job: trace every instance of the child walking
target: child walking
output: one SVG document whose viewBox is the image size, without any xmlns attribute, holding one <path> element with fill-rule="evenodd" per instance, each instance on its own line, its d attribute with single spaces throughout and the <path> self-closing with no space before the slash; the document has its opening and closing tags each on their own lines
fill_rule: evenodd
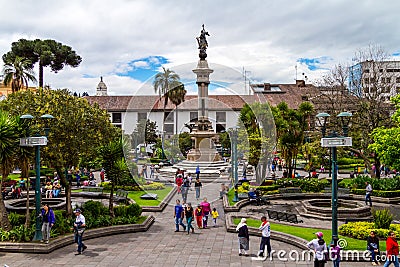
<svg viewBox="0 0 400 267">
<path fill-rule="evenodd" d="M 213 209 L 211 213 L 213 222 L 213 227 L 216 227 L 217 225 L 217 219 L 219 216 L 218 212 L 215 207 L 214 209 L 213 207 Z"/>
<path fill-rule="evenodd" d="M 200 204 L 198 204 L 197 208 L 195 210 L 195 215 L 198 229 L 201 229 L 202 227 L 202 215 L 203 213 L 202 208 Z"/>
</svg>

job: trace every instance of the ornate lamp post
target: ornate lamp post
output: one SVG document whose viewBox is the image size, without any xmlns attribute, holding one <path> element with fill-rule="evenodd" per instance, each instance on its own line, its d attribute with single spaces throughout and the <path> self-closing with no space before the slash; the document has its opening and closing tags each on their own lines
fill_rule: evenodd
<svg viewBox="0 0 400 267">
<path fill-rule="evenodd" d="M 138 132 L 139 131 L 135 130 L 133 132 L 134 143 L 135 153 L 135 159 L 136 163 L 138 159 L 137 149 L 138 143 L 137 145 L 138 139 Z"/>
<path fill-rule="evenodd" d="M 322 135 L 321 144 L 322 147 L 331 147 L 332 163 L 332 197 L 331 201 L 332 205 L 332 240 L 338 237 L 338 221 L 337 217 L 338 203 L 337 189 L 338 185 L 337 178 L 337 147 L 352 146 L 352 141 L 351 137 L 347 137 L 349 124 L 352 114 L 348 112 L 342 112 L 337 116 L 340 120 L 342 125 L 343 136 L 339 136 L 337 132 L 333 131 L 331 133 L 329 136 L 325 137 L 326 131 L 326 127 L 327 119 L 331 116 L 327 113 L 320 113 L 316 116 L 319 121 L 321 128 Z"/>
<path fill-rule="evenodd" d="M 235 187 L 234 193 L 234 197 L 233 201 L 235 202 L 239 201 L 238 196 L 237 188 L 236 188 L 238 181 L 238 159 L 237 146 L 238 132 L 239 126 L 235 126 L 231 128 L 230 127 L 231 141 L 231 155 L 232 173 L 232 177 L 234 181 L 234 189 Z"/>
<path fill-rule="evenodd" d="M 42 240 L 41 224 L 39 216 L 41 211 L 41 196 L 40 173 L 40 146 L 47 145 L 47 138 L 50 129 L 48 123 L 49 120 L 54 118 L 52 115 L 46 114 L 39 117 L 45 121 L 45 125 L 44 129 L 45 133 L 45 136 L 41 136 L 39 132 L 33 137 L 30 136 L 20 139 L 20 146 L 36 146 L 35 153 L 35 167 L 36 171 L 35 190 L 35 205 L 36 215 L 35 234 L 33 240 Z M 21 119 L 26 120 L 31 120 L 35 118 L 31 115 L 27 114 L 20 116 Z"/>
<path fill-rule="evenodd" d="M 165 157 L 164 144 L 164 136 L 166 132 L 167 131 L 159 131 L 157 132 L 161 135 L 162 147 L 162 159 L 163 159 L 167 158 Z"/>
</svg>

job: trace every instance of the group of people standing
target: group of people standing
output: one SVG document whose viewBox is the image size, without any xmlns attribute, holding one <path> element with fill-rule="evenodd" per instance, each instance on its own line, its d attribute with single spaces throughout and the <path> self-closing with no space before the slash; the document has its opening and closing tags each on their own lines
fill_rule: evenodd
<svg viewBox="0 0 400 267">
<path fill-rule="evenodd" d="M 214 227 L 218 226 L 217 225 L 217 219 L 219 216 L 218 211 L 214 207 L 211 211 L 211 206 L 207 199 L 208 198 L 204 198 L 202 202 L 198 204 L 196 208 L 193 208 L 191 203 L 186 203 L 184 200 L 182 205 L 179 199 L 176 200 L 176 204 L 174 208 L 175 232 L 179 232 L 179 226 L 182 226 L 185 232 L 186 230 L 188 235 L 190 232 L 194 233 L 194 228 L 192 224 L 194 220 L 196 220 L 197 228 L 202 229 L 208 228 L 208 220 L 210 215 L 211 215 Z M 186 219 L 186 226 L 184 222 L 185 217 Z"/>
</svg>

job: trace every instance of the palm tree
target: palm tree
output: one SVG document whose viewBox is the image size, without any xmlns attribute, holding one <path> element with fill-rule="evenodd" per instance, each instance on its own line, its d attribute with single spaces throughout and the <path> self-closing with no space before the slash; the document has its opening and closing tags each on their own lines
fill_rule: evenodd
<svg viewBox="0 0 400 267">
<path fill-rule="evenodd" d="M 153 84 L 155 92 L 159 94 L 160 101 L 162 97 L 164 97 L 163 114 L 164 117 L 165 115 L 165 109 L 168 103 L 169 98 L 168 91 L 173 88 L 179 83 L 179 79 L 180 79 L 179 75 L 172 71 L 163 67 L 163 72 L 160 72 L 155 75 L 155 78 Z M 164 129 L 164 119 L 166 118 L 163 118 L 162 132 Z"/>
<path fill-rule="evenodd" d="M 10 171 L 14 160 L 16 155 L 16 149 L 19 144 L 19 135 L 17 129 L 17 122 L 15 118 L 9 116 L 9 114 L 1 110 L 0 111 L 0 170 L 2 174 L 2 178 L 0 184 L 0 191 L 2 191 L 2 184 L 5 179 Z M 1 198 L 0 205 L 0 225 L 3 230 L 9 231 L 12 227 L 8 218 L 8 217 L 4 202 L 4 199 Z"/>
<path fill-rule="evenodd" d="M 20 91 L 23 87 L 28 88 L 28 81 L 37 82 L 32 68 L 32 64 L 30 60 L 26 58 L 16 56 L 14 59 L 9 58 L 5 61 L 3 73 L 4 73 L 4 84 L 8 87 L 11 83 L 12 92 Z"/>
<path fill-rule="evenodd" d="M 185 96 L 187 92 L 184 87 L 184 84 L 180 83 L 174 88 L 168 91 L 168 97 L 175 106 L 176 117 L 175 124 L 176 133 L 174 134 L 178 134 L 178 105 L 185 101 Z"/>
</svg>

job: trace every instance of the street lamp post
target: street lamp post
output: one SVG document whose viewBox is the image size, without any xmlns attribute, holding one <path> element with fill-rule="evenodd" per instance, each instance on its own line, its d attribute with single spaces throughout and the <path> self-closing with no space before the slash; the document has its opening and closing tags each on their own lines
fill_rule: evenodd
<svg viewBox="0 0 400 267">
<path fill-rule="evenodd" d="M 237 146 L 238 132 L 239 126 L 235 126 L 230 129 L 231 131 L 231 153 L 232 177 L 234 181 L 234 197 L 233 201 L 235 202 L 239 202 L 237 189 L 236 187 L 238 182 L 238 159 Z"/>
<path fill-rule="evenodd" d="M 337 147 L 352 146 L 352 141 L 351 137 L 347 137 L 348 131 L 348 127 L 352 114 L 348 112 L 342 112 L 337 116 L 341 121 L 343 132 L 343 136 L 339 136 L 334 130 L 329 136 L 325 137 L 326 133 L 326 127 L 327 119 L 331 116 L 327 113 L 320 113 L 316 116 L 320 123 L 322 135 L 321 144 L 322 147 L 330 147 L 331 151 L 332 158 L 331 162 L 332 178 L 332 196 L 331 200 L 332 210 L 332 241 L 338 237 L 338 221 L 337 217 L 338 209 L 338 197 L 337 190 L 338 186 L 337 177 L 338 173 L 337 166 Z"/>
<path fill-rule="evenodd" d="M 45 123 L 45 136 L 41 136 L 39 133 L 33 137 L 28 136 L 28 137 L 20 139 L 20 146 L 35 146 L 35 166 L 36 170 L 35 191 L 35 213 L 36 217 L 35 228 L 35 234 L 33 240 L 42 240 L 41 224 L 39 215 L 41 211 L 41 195 L 40 172 L 40 146 L 47 145 L 47 137 L 49 133 L 49 128 L 47 123 Z M 31 120 L 35 118 L 31 114 L 27 114 L 20 116 L 21 119 Z M 52 115 L 46 114 L 39 117 L 47 121 L 54 118 Z"/>
<path fill-rule="evenodd" d="M 136 131 L 133 131 L 134 142 L 135 154 L 135 159 L 137 163 L 138 158 L 137 149 L 138 143 L 137 145 L 138 137 L 138 131 L 134 130 Z"/>
<path fill-rule="evenodd" d="M 165 157 L 164 146 L 164 135 L 166 131 L 159 131 L 160 136 L 161 134 L 162 148 L 162 159 L 163 159 L 167 158 Z"/>
</svg>

